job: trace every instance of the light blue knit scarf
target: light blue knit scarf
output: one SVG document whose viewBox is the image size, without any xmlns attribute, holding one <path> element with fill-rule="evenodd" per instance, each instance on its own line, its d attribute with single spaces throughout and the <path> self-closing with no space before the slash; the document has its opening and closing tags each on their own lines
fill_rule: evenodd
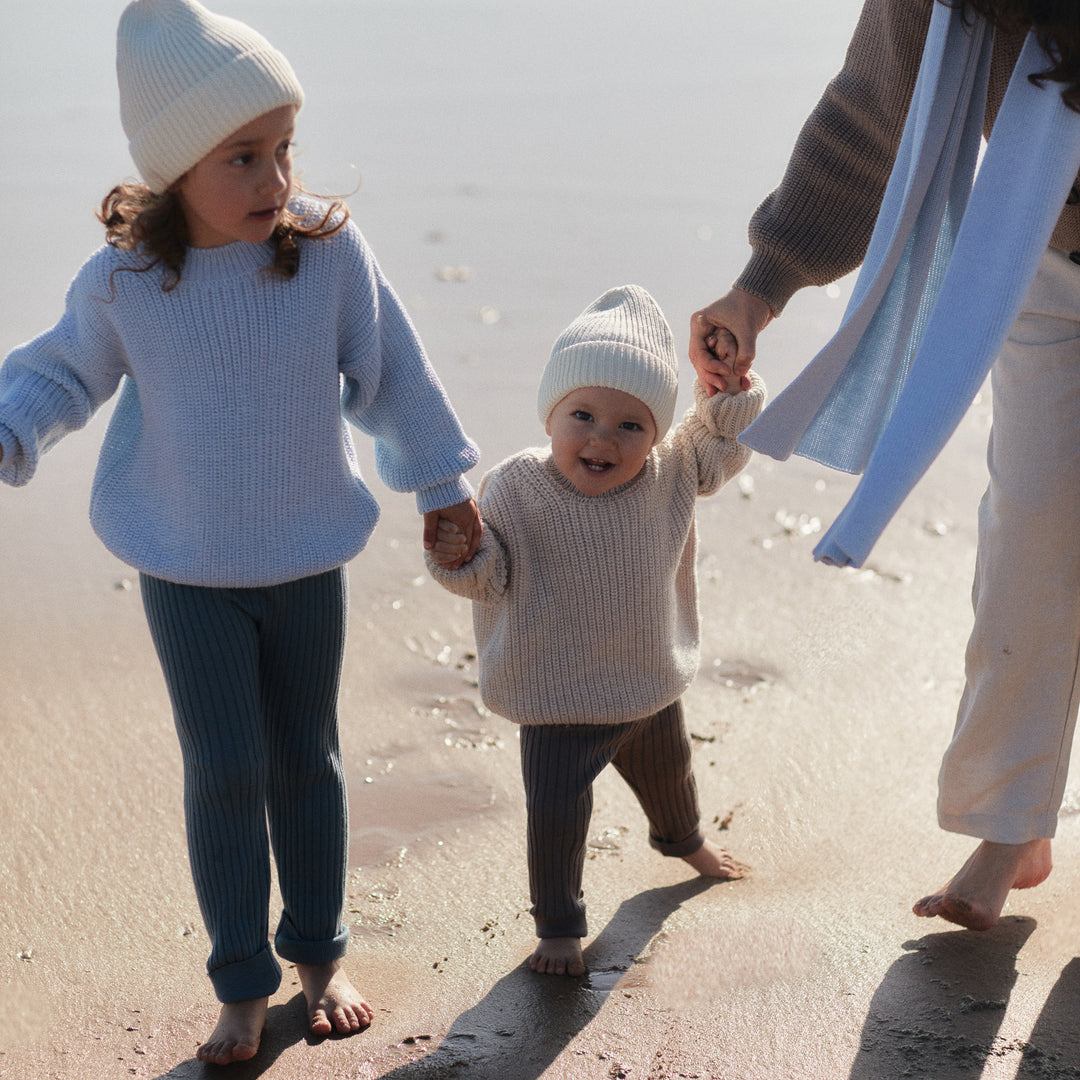
<svg viewBox="0 0 1080 1080">
<path fill-rule="evenodd" d="M 1059 83 L 1036 88 L 1026 76 L 1046 68 L 1048 59 L 1031 33 L 1019 57 L 974 184 L 994 29 L 981 16 L 968 26 L 959 11 L 936 3 L 902 140 L 864 263 L 837 334 L 739 440 L 781 461 L 795 453 L 844 471 L 864 474 L 850 500 L 816 548 L 815 558 L 830 564 L 860 566 L 892 516 L 951 436 L 982 384 L 1015 319 L 1080 165 L 1080 115 L 1063 105 Z"/>
</svg>

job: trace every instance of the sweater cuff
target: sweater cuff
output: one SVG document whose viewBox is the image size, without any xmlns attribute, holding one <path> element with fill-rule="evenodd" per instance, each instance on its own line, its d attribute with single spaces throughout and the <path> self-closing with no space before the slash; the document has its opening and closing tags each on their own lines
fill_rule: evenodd
<svg viewBox="0 0 1080 1080">
<path fill-rule="evenodd" d="M 13 486 L 23 486 L 32 478 L 37 463 L 36 458 L 29 458 L 21 452 L 21 444 L 14 432 L 0 421 L 0 449 L 3 455 L 0 461 L 0 481 Z"/>
<path fill-rule="evenodd" d="M 473 488 L 462 475 L 453 480 L 423 488 L 416 493 L 417 507 L 421 514 L 446 508 L 468 500 L 474 497 Z"/>
<path fill-rule="evenodd" d="M 771 252 L 755 250 L 749 261 L 732 286 L 763 300 L 767 304 L 775 317 L 779 316 L 795 292 L 811 283 L 798 267 L 784 262 Z"/>
<path fill-rule="evenodd" d="M 752 369 L 748 373 L 752 387 L 735 394 L 720 392 L 711 397 L 707 396 L 699 380 L 694 383 L 695 408 L 699 416 L 704 419 L 708 427 L 715 436 L 736 438 L 757 418 L 764 406 L 766 398 L 766 389 L 764 381 L 758 373 Z"/>
<path fill-rule="evenodd" d="M 429 551 L 424 552 L 426 566 L 433 579 L 449 591 L 470 600 L 483 602 L 489 590 L 500 595 L 506 588 L 506 571 L 505 560 L 500 559 L 500 548 L 494 541 L 489 530 L 486 526 L 479 545 L 472 559 L 456 570 L 449 569 L 436 562 Z"/>
</svg>

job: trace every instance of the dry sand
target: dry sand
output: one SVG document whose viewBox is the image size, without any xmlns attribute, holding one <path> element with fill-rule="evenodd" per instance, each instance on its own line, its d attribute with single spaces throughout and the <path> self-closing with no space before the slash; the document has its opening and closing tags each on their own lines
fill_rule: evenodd
<svg viewBox="0 0 1080 1080">
<path fill-rule="evenodd" d="M 207 948 L 184 855 L 179 758 L 164 689 L 129 570 L 104 551 L 86 524 L 87 489 L 105 418 L 54 449 L 27 490 L 0 489 L 0 1070 L 5 1080 L 234 1077 L 510 1080 L 692 1077 L 713 1080 L 1065 1077 L 1078 1075 L 1080 800 L 1069 787 L 1050 881 L 1011 900 L 1001 925 L 981 936 L 911 916 L 910 903 L 955 870 L 971 843 L 939 832 L 934 821 L 935 775 L 959 697 L 989 401 L 982 398 L 859 573 L 815 566 L 809 552 L 853 483 L 804 462 L 753 461 L 742 480 L 700 506 L 703 667 L 686 700 L 707 829 L 754 869 L 741 882 L 709 886 L 648 848 L 642 815 L 616 775 L 600 777 L 585 879 L 591 929 L 584 980 L 532 976 L 523 963 L 531 948 L 516 730 L 479 704 L 468 607 L 426 579 L 411 502 L 375 486 L 386 512 L 370 547 L 351 565 L 352 605 L 341 714 L 352 811 L 349 969 L 376 1009 L 369 1032 L 309 1044 L 295 972 L 287 971 L 256 1060 L 224 1071 L 193 1059 L 217 1012 L 203 970 Z M 689 312 L 722 291 L 743 259 L 745 217 L 778 174 L 799 119 L 840 57 L 858 4 L 830 0 L 828 18 L 801 2 L 645 5 L 548 5 L 311 3 L 298 25 L 288 4 L 219 3 L 286 46 L 307 88 L 316 186 L 352 186 L 318 165 L 360 159 L 366 180 L 352 207 L 413 314 L 487 466 L 541 433 L 531 403 L 550 340 L 593 296 L 612 285 L 636 279 L 661 299 L 681 343 Z M 99 236 L 85 208 L 125 170 L 122 141 L 100 129 L 115 108 L 108 61 L 118 3 L 63 3 L 22 11 L 0 65 L 21 175 L 0 173 L 0 212 L 12 252 L 46 245 L 51 257 L 4 261 L 1 353 L 56 318 L 65 281 Z M 775 391 L 806 360 L 839 316 L 846 288 L 799 298 L 768 335 L 758 365 Z M 24 187 L 56 205 L 46 224 L 20 209 Z M 760 92 L 760 40 L 780 59 L 767 96 Z M 49 124 L 63 131 L 61 169 Z M 355 53 L 356 83 L 339 75 Z"/>
</svg>

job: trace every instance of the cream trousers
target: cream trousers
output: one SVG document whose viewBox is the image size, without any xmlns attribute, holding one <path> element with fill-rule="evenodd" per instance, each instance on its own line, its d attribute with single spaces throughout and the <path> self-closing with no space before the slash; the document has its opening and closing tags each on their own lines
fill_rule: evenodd
<svg viewBox="0 0 1080 1080">
<path fill-rule="evenodd" d="M 980 507 L 978 553 L 973 587 L 974 623 L 966 654 L 966 684 L 953 737 L 942 762 L 939 780 L 938 820 L 943 829 L 1005 844 L 1053 836 L 1065 786 L 1076 715 L 1080 653 L 1080 267 L 1059 251 L 1049 249 L 992 371 L 993 425 L 988 451 L 990 481 Z"/>
</svg>

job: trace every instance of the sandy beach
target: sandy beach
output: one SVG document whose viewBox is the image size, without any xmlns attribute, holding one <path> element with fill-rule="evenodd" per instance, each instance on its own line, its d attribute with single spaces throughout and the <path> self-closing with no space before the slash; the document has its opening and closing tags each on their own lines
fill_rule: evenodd
<svg viewBox="0 0 1080 1080">
<path fill-rule="evenodd" d="M 370 445 L 358 437 L 362 467 L 384 510 L 370 546 L 350 566 L 350 625 L 340 715 L 350 793 L 349 970 L 376 1010 L 370 1030 L 349 1039 L 309 1040 L 297 975 L 288 967 L 256 1059 L 223 1070 L 194 1059 L 218 1012 L 203 968 L 208 948 L 186 863 L 179 754 L 164 686 L 141 610 L 135 573 L 104 550 L 87 523 L 89 487 L 106 416 L 57 446 L 26 489 L 0 488 L 0 1076 L 7 1080 L 390 1079 L 399 1080 L 891 1080 L 902 1077 L 1052 1080 L 1079 1075 L 1080 772 L 1068 787 L 1049 881 L 1010 900 L 1000 925 L 981 936 L 911 914 L 911 902 L 948 878 L 973 844 L 936 828 L 936 771 L 959 701 L 990 402 L 985 392 L 859 572 L 819 567 L 810 553 L 855 482 L 806 462 L 754 459 L 741 479 L 699 506 L 702 666 L 685 702 L 707 832 L 753 868 L 746 880 L 711 885 L 649 849 L 642 811 L 614 772 L 600 776 L 584 879 L 590 925 L 584 979 L 534 976 L 524 963 L 532 947 L 516 728 L 479 702 L 469 605 L 436 587 L 424 571 L 415 506 L 376 481 Z M 534 411 L 535 387 L 555 334 L 602 290 L 636 280 L 661 301 L 684 354 L 689 313 L 723 292 L 746 258 L 745 220 L 779 176 L 798 125 L 843 57 L 858 0 L 642 4 L 451 0 L 228 2 L 214 8 L 253 23 L 289 55 L 308 94 L 298 143 L 305 180 L 315 191 L 342 191 L 412 315 L 483 462 L 472 476 L 543 433 Z M 0 44 L 0 106 L 9 140 L 3 171 L 0 355 L 55 321 L 76 267 L 102 240 L 91 209 L 111 185 L 132 172 L 118 123 L 112 62 L 118 0 L 92 5 L 22 6 Z M 762 341 L 758 367 L 774 393 L 808 360 L 839 320 L 851 283 L 798 296 Z M 682 396 L 689 403 L 692 369 L 684 362 Z"/>
</svg>

